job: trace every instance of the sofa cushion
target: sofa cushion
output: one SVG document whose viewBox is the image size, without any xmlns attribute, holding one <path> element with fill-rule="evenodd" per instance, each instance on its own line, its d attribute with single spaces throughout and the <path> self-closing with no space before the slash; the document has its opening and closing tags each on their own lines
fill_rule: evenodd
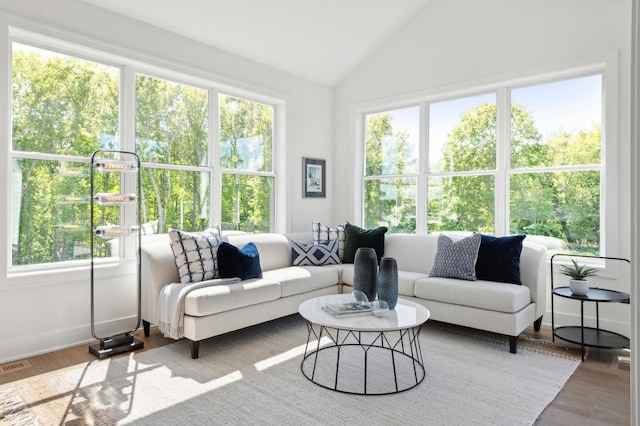
<svg viewBox="0 0 640 426">
<path fill-rule="evenodd" d="M 217 249 L 219 244 L 222 240 L 219 227 L 213 227 L 201 232 L 187 232 L 175 229 L 169 229 L 170 244 L 174 257 L 175 264 L 178 271 L 179 278 L 181 283 L 197 282 L 212 279 L 218 277 Z"/>
<path fill-rule="evenodd" d="M 281 291 L 279 282 L 269 279 L 259 278 L 261 279 L 251 279 L 235 283 L 227 284 L 220 284 L 197 289 L 190 292 L 185 299 L 185 314 L 193 316 L 205 316 L 221 312 L 275 300 L 279 298 Z"/>
<path fill-rule="evenodd" d="M 385 256 L 391 257 L 395 258 L 398 265 L 398 270 L 405 271 L 419 272 L 428 275 L 432 268 L 437 250 L 437 245 L 438 235 L 428 234 L 414 234 L 393 233 L 385 235 Z"/>
<path fill-rule="evenodd" d="M 346 236 L 343 263 L 353 263 L 357 249 L 363 247 L 373 248 L 376 252 L 378 263 L 384 255 L 384 247 L 385 235 L 388 229 L 387 227 L 381 227 L 370 229 L 366 229 L 347 223 L 345 227 L 345 232 Z"/>
<path fill-rule="evenodd" d="M 419 298 L 453 304 L 507 313 L 514 313 L 529 305 L 531 300 L 529 287 L 488 281 L 469 281 L 456 279 L 429 277 L 415 281 L 415 295 Z"/>
<path fill-rule="evenodd" d="M 520 262 L 523 241 L 526 236 L 525 234 L 500 237 L 496 237 L 488 235 L 481 235 L 481 241 L 478 253 L 478 258 L 476 264 L 476 276 L 478 280 L 484 280 L 516 284 L 521 285 Z"/>
<path fill-rule="evenodd" d="M 414 284 L 416 280 L 426 278 L 427 274 L 416 272 L 398 270 L 398 295 L 412 297 L 415 295 L 415 291 Z M 344 266 L 342 273 L 342 283 L 349 286 L 353 287 L 354 281 L 354 269 L 352 264 Z M 353 289 L 349 289 L 344 291 L 348 293 Z"/>
<path fill-rule="evenodd" d="M 273 280 L 279 282 L 281 287 L 281 297 L 285 297 L 297 294 L 306 293 L 315 290 L 332 286 L 336 286 L 339 282 L 339 270 L 328 266 L 294 266 L 286 268 L 264 272 L 264 278 Z"/>
<path fill-rule="evenodd" d="M 219 273 L 221 278 L 230 278 L 237 277 L 243 280 L 254 278 L 261 278 L 262 274 L 258 250 L 255 244 L 250 242 L 240 248 L 226 242 L 221 242 L 218 248 Z"/>
<path fill-rule="evenodd" d="M 438 246 L 433 267 L 429 275 L 435 277 L 457 278 L 458 279 L 474 281 L 476 280 L 475 266 L 482 235 L 474 232 L 472 235 L 456 241 L 445 235 L 441 234 L 438 239 Z"/>
<path fill-rule="evenodd" d="M 289 240 L 284 235 L 275 233 L 264 233 L 260 234 L 244 234 L 228 235 L 228 242 L 238 247 L 242 247 L 251 241 L 256 246 L 260 255 L 260 264 L 262 272 L 291 266 L 291 248 Z"/>
<path fill-rule="evenodd" d="M 325 243 L 334 240 L 338 240 L 338 254 L 341 261 L 344 259 L 344 249 L 346 236 L 345 231 L 345 226 L 344 224 L 333 227 L 329 227 L 317 221 L 312 221 L 312 235 L 314 244 Z"/>
<path fill-rule="evenodd" d="M 332 241 L 310 245 L 310 244 L 299 243 L 291 240 L 292 265 L 295 266 L 316 265 L 317 266 L 341 263 L 338 252 L 338 240 L 332 240 Z"/>
</svg>

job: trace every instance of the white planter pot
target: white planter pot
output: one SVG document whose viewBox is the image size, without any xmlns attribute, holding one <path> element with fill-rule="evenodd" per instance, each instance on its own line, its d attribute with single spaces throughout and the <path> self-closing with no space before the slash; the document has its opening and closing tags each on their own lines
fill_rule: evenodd
<svg viewBox="0 0 640 426">
<path fill-rule="evenodd" d="M 575 280 L 571 279 L 569 282 L 569 286 L 571 291 L 574 295 L 579 295 L 583 296 L 587 294 L 589 290 L 589 281 L 585 280 Z"/>
</svg>

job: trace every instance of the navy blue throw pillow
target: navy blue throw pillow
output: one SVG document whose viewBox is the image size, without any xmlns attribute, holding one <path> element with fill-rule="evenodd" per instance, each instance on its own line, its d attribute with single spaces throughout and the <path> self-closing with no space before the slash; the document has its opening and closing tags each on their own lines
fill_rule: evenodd
<svg viewBox="0 0 640 426">
<path fill-rule="evenodd" d="M 502 237 L 496 237 L 488 235 L 481 235 L 481 243 L 479 249 L 476 265 L 476 279 L 481 280 L 510 283 L 521 285 L 520 262 L 520 257 L 522 249 L 522 243 L 526 235 L 525 234 Z"/>
<path fill-rule="evenodd" d="M 237 277 L 243 280 L 254 278 L 262 278 L 262 273 L 260 263 L 258 250 L 255 244 L 251 242 L 247 243 L 244 247 L 240 248 L 226 242 L 221 242 L 218 247 L 218 269 L 221 278 L 230 278 Z"/>
</svg>

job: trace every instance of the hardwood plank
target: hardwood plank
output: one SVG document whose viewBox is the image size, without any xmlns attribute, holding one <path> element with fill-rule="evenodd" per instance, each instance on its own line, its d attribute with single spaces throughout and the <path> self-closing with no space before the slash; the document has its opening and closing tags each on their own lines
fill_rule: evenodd
<svg viewBox="0 0 640 426">
<path fill-rule="evenodd" d="M 624 359 L 630 355 L 629 350 L 609 350 L 593 348 L 589 348 L 587 358 L 578 368 L 554 400 L 541 414 L 535 424 L 539 426 L 566 426 L 579 424 L 583 426 L 597 425 L 602 426 L 628 425 L 630 421 L 630 377 L 628 364 L 619 361 Z M 550 326 L 543 325 L 537 337 L 551 340 L 552 335 Z M 524 332 L 529 335 L 535 335 L 531 327 Z M 567 346 L 579 347 L 568 343 Z"/>
</svg>

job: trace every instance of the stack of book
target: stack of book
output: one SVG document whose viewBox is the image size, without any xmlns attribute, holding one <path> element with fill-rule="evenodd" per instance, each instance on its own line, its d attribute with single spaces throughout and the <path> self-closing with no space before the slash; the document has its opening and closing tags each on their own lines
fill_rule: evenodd
<svg viewBox="0 0 640 426">
<path fill-rule="evenodd" d="M 323 306 L 322 309 L 331 314 L 335 316 L 340 316 L 365 313 L 372 312 L 372 306 L 367 304 L 363 304 L 359 302 L 350 302 L 348 303 L 329 304 Z"/>
</svg>

